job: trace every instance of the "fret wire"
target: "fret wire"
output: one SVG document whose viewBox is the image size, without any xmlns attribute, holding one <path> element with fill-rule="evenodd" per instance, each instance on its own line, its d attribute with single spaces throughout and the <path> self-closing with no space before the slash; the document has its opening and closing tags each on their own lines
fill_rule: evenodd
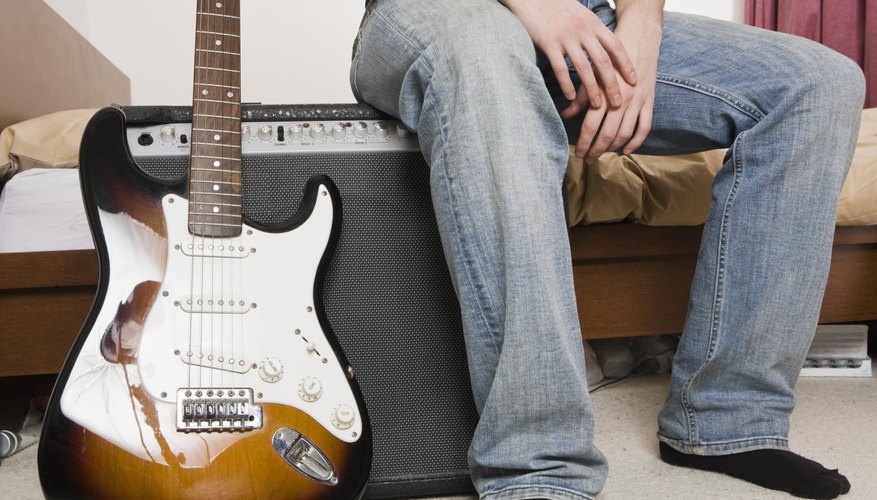
<svg viewBox="0 0 877 500">
<path fill-rule="evenodd" d="M 201 222 L 193 221 L 189 223 L 192 225 L 199 226 L 204 225 L 215 226 L 238 227 L 241 225 L 237 224 L 218 223 L 214 222 Z"/>
<path fill-rule="evenodd" d="M 192 205 L 203 205 L 220 206 L 237 207 L 241 207 L 242 205 L 238 203 L 231 203 L 218 202 L 214 203 L 192 203 Z"/>
<path fill-rule="evenodd" d="M 196 86 L 203 86 L 218 87 L 241 90 L 239 86 L 221 84 L 205 83 L 196 83 Z"/>
<path fill-rule="evenodd" d="M 236 56 L 240 56 L 240 52 L 227 51 L 223 51 L 211 49 L 196 49 L 196 51 L 206 52 L 220 54 L 231 55 Z"/>
<path fill-rule="evenodd" d="M 225 217 L 241 217 L 241 214 L 231 214 L 219 212 L 206 212 L 192 211 L 190 215 L 198 216 Z"/>
<path fill-rule="evenodd" d="M 203 146 L 216 147 L 228 147 L 241 149 L 240 145 L 231 144 L 213 143 L 201 141 L 192 141 L 193 145 Z"/>
<path fill-rule="evenodd" d="M 237 34 L 225 33 L 210 31 L 205 31 L 201 30 L 203 31 L 199 31 L 199 33 L 204 34 L 209 34 L 234 37 L 239 38 L 241 36 Z"/>
<path fill-rule="evenodd" d="M 198 113 L 193 113 L 193 116 L 196 116 L 212 118 L 220 118 L 227 119 L 235 121 L 240 121 L 240 117 L 221 115 L 204 114 Z"/>
<path fill-rule="evenodd" d="M 226 174 L 230 173 L 231 174 L 240 173 L 240 171 L 238 170 L 221 169 L 216 167 L 212 168 L 203 168 L 193 167 L 189 170 L 195 171 L 216 172 Z"/>
<path fill-rule="evenodd" d="M 212 99 L 196 98 L 193 100 L 204 102 L 219 103 L 233 105 L 240 105 L 240 103 L 236 101 L 232 101 L 220 100 Z"/>
<path fill-rule="evenodd" d="M 214 13 L 206 12 L 200 12 L 199 15 L 207 15 L 221 17 L 237 19 L 239 19 L 239 16 L 235 16 L 223 14 Z"/>
<path fill-rule="evenodd" d="M 196 158 L 200 158 L 215 159 L 224 160 L 241 161 L 241 159 L 236 157 L 213 156 L 205 155 L 196 155 L 194 154 L 190 157 Z"/>
<path fill-rule="evenodd" d="M 191 191 L 190 194 L 201 195 L 227 196 L 240 197 L 240 193 L 233 193 L 213 192 L 209 192 Z M 196 203 L 206 204 L 207 203 L 201 202 L 193 202 Z"/>
<path fill-rule="evenodd" d="M 195 68 L 205 70 L 222 71 L 236 73 L 240 73 L 240 70 L 222 68 L 203 66 L 197 66 L 196 64 Z"/>
<path fill-rule="evenodd" d="M 190 179 L 190 182 L 208 183 L 217 184 L 235 185 L 239 184 L 238 182 L 224 181 L 216 181 L 206 180 L 194 179 Z"/>
<path fill-rule="evenodd" d="M 192 129 L 193 131 L 212 132 L 216 132 L 227 133 L 239 135 L 242 133 L 239 131 L 232 131 L 217 129 L 203 128 L 193 127 Z"/>
</svg>

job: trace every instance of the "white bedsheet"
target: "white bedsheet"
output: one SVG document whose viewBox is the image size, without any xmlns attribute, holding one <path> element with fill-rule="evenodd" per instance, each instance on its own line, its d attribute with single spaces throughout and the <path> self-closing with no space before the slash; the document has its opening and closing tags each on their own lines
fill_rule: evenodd
<svg viewBox="0 0 877 500">
<path fill-rule="evenodd" d="M 5 185 L 0 193 L 0 253 L 90 249 L 94 247 L 84 210 L 79 183 L 78 169 L 56 168 L 52 169 L 33 169 L 18 173 Z"/>
</svg>

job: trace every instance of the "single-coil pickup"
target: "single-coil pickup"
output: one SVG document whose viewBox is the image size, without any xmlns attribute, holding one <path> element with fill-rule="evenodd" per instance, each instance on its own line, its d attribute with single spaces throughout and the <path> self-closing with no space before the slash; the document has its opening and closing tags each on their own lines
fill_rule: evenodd
<svg viewBox="0 0 877 500">
<path fill-rule="evenodd" d="M 177 427 L 179 431 L 190 432 L 241 431 L 246 430 L 262 428 L 262 408 L 253 402 L 253 390 L 249 388 L 183 388 L 177 390 Z"/>
<path fill-rule="evenodd" d="M 176 244 L 174 246 L 175 250 L 179 251 L 188 256 L 193 257 L 228 258 L 247 258 L 256 249 L 247 247 L 240 242 L 236 242 L 229 240 L 215 239 L 207 240 L 199 239 L 199 240 Z"/>
<path fill-rule="evenodd" d="M 175 350 L 175 354 L 179 356 L 183 363 L 194 366 L 232 372 L 242 374 L 248 372 L 254 365 L 238 357 L 231 355 L 212 353 L 209 348 L 206 349 L 202 348 L 183 348 Z"/>
<path fill-rule="evenodd" d="M 189 313 L 208 314 L 245 314 L 256 305 L 245 300 L 198 297 L 191 297 L 183 300 L 174 300 L 174 306 L 180 308 L 185 312 Z"/>
</svg>

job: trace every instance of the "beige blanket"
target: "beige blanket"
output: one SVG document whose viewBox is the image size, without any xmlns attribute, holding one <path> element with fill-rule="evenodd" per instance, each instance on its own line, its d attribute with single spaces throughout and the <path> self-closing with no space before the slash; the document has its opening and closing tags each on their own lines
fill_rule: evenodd
<svg viewBox="0 0 877 500">
<path fill-rule="evenodd" d="M 721 166 L 726 150 L 716 150 L 703 153 L 669 157 L 605 154 L 593 165 L 588 166 L 571 154 L 567 176 L 567 191 L 570 225 L 621 221 L 625 220 L 650 225 L 662 226 L 702 224 L 705 220 L 711 197 L 712 178 Z M 860 133 L 850 171 L 840 197 L 837 222 L 841 226 L 877 225 L 877 108 L 863 110 Z"/>
</svg>

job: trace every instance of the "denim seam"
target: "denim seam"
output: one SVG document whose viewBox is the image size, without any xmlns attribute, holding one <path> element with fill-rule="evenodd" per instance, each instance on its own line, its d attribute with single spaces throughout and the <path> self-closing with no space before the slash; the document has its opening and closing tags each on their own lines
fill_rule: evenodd
<svg viewBox="0 0 877 500">
<path fill-rule="evenodd" d="M 413 54 L 421 54 L 425 52 L 425 47 L 420 46 L 420 44 L 416 43 L 413 39 L 399 28 L 396 23 L 392 21 L 377 9 L 372 11 L 372 15 L 376 15 L 382 18 L 389 27 L 398 34 L 411 50 Z"/>
<path fill-rule="evenodd" d="M 465 262 L 464 270 L 479 306 L 479 313 L 489 333 L 490 341 L 496 355 L 500 355 L 501 349 L 496 340 L 497 325 L 493 325 L 487 314 L 489 301 L 485 301 L 483 295 L 486 288 L 474 286 L 476 282 L 471 270 L 472 259 L 467 246 L 463 244 L 463 238 L 458 229 L 459 224 L 454 224 L 454 238 L 457 245 L 461 250 L 461 257 Z M 443 143 L 447 144 L 448 140 L 447 133 L 448 126 L 447 113 L 443 110 L 439 110 L 440 105 L 444 107 L 444 103 L 453 101 L 439 98 L 433 108 L 437 120 L 441 125 L 439 129 Z M 446 187 L 448 198 L 452 200 L 456 198 L 451 187 L 452 178 L 446 167 L 451 162 L 447 156 L 449 148 L 443 148 L 442 155 L 444 157 L 445 175 L 448 181 Z M 425 51 L 415 64 L 420 64 L 430 75 L 434 72 Z M 451 213 L 455 220 L 460 221 L 459 209 L 456 202 L 452 202 L 452 208 Z M 434 86 L 430 86 L 429 90 L 438 95 L 439 93 Z"/>
<path fill-rule="evenodd" d="M 757 122 L 761 121 L 764 117 L 766 113 L 761 112 L 758 108 L 734 95 L 709 85 L 700 82 L 664 75 L 657 75 L 657 82 L 684 88 L 717 98 L 727 103 L 739 111 L 745 114 Z"/>
<path fill-rule="evenodd" d="M 713 441 L 702 443 L 691 443 L 672 438 L 658 432 L 658 440 L 683 453 L 706 456 L 726 455 L 761 449 L 789 449 L 788 438 L 776 436 L 762 436 L 729 440 Z"/>
<path fill-rule="evenodd" d="M 724 303 L 724 292 L 726 269 L 727 242 L 730 229 L 730 209 L 736 198 L 736 194 L 742 177 L 742 140 L 746 133 L 739 134 L 732 149 L 733 182 L 722 208 L 722 217 L 720 227 L 713 302 L 711 313 L 711 323 L 709 337 L 709 348 L 701 367 L 692 374 L 686 382 L 681 392 L 682 405 L 687 415 L 689 443 L 699 441 L 696 414 L 691 404 L 690 395 L 692 385 L 697 377 L 712 359 L 717 347 L 721 321 L 721 313 Z"/>
<path fill-rule="evenodd" d="M 578 492 L 574 490 L 562 487 L 551 485 L 515 485 L 493 491 L 485 492 L 480 495 L 480 498 L 487 499 L 505 494 L 507 492 L 512 492 L 516 490 L 539 491 L 556 491 L 563 494 L 565 496 L 571 496 L 574 498 L 580 498 L 586 500 L 595 500 L 592 496 Z"/>
</svg>

